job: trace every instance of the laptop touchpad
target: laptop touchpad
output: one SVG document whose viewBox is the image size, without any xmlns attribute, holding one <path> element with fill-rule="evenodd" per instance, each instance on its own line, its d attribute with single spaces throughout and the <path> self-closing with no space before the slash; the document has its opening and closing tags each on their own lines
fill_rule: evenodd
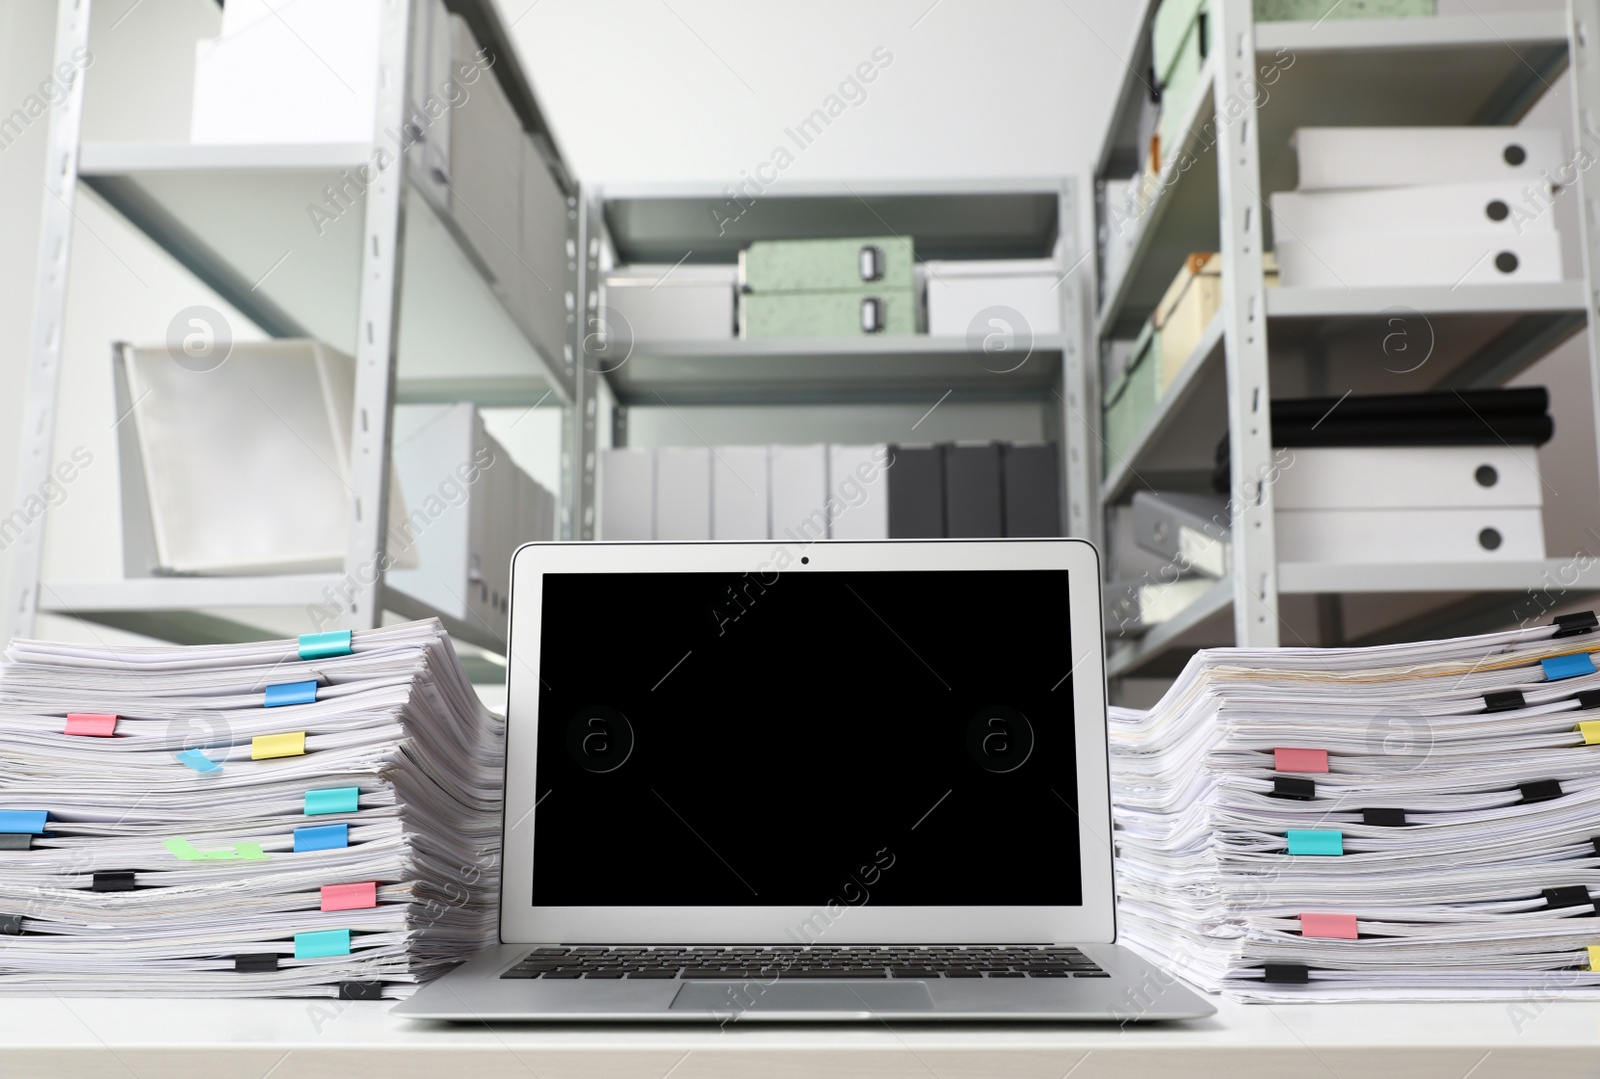
<svg viewBox="0 0 1600 1079">
<path fill-rule="evenodd" d="M 724 983 L 694 981 L 684 985 L 671 1004 L 670 1009 L 710 1012 L 724 1015 L 817 1012 L 852 1013 L 867 1019 L 876 1013 L 933 1010 L 933 1001 L 926 985 L 913 981 L 844 983 L 799 981 L 765 984 L 755 981 Z"/>
</svg>

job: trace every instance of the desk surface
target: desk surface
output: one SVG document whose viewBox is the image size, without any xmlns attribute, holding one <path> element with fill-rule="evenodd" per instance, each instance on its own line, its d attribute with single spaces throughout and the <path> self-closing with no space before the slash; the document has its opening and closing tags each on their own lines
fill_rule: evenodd
<svg viewBox="0 0 1600 1079">
<path fill-rule="evenodd" d="M 1600 1004 L 1532 1000 L 1456 1005 L 1308 1005 L 1271 1007 L 1220 1002 L 1217 1016 L 1193 1023 L 1120 1027 L 1113 1024 L 1064 1026 L 888 1025 L 673 1027 L 486 1026 L 437 1024 L 391 1018 L 389 1002 L 51 998 L 0 996 L 0 1075 L 10 1079 L 108 1079 L 175 1075 L 272 1078 L 384 1076 L 438 1079 L 580 1079 L 700 1079 L 738 1076 L 957 1079 L 1019 1075 L 1041 1079 L 1183 1076 L 1278 1079 L 1301 1075 L 1348 1079 L 1505 1079 L 1600 1077 Z"/>
</svg>

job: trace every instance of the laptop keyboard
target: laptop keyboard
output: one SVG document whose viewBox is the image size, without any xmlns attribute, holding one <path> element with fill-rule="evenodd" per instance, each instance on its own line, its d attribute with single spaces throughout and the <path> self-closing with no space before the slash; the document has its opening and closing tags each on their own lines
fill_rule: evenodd
<svg viewBox="0 0 1600 1079">
<path fill-rule="evenodd" d="M 719 980 L 754 978 L 817 979 L 1044 978 L 1104 978 L 1110 976 L 1075 948 L 1058 946 L 718 947 L 621 947 L 577 946 L 537 948 L 500 977 L 554 980 L 660 979 Z"/>
</svg>

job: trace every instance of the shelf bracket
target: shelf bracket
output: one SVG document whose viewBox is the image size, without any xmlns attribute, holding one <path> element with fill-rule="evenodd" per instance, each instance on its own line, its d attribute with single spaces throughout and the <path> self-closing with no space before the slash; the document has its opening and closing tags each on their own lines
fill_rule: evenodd
<svg viewBox="0 0 1600 1079">
<path fill-rule="evenodd" d="M 38 607 L 45 511 L 38 497 L 29 498 L 30 493 L 43 491 L 50 481 L 65 320 L 69 261 L 72 239 L 86 64 L 74 57 L 87 57 L 91 0 L 60 0 L 57 6 L 54 71 L 72 73 L 65 95 L 50 109 L 45 172 L 35 279 L 36 283 L 24 395 L 16 486 L 17 508 L 0 519 L 0 547 L 8 556 L 0 624 L 0 645 L 16 636 L 31 636 Z"/>
<path fill-rule="evenodd" d="M 1270 425 L 1271 394 L 1268 373 L 1268 339 L 1262 253 L 1265 200 L 1258 190 L 1260 171 L 1258 100 L 1252 0 L 1225 0 L 1213 5 L 1213 52 L 1219 59 L 1214 99 L 1217 132 L 1220 230 L 1224 263 L 1223 304 L 1231 459 L 1228 509 L 1232 517 L 1235 644 L 1241 647 L 1276 647 L 1279 643 L 1277 569 L 1272 489 L 1278 466 L 1274 459 Z"/>
</svg>

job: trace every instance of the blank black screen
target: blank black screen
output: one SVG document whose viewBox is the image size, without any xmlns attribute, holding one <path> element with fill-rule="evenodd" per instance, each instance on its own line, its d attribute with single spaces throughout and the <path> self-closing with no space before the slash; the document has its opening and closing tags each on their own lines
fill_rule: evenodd
<svg viewBox="0 0 1600 1079">
<path fill-rule="evenodd" d="M 534 906 L 820 905 L 835 902 L 899 905 L 1081 905 L 1067 571 L 816 572 L 797 567 L 767 578 L 736 574 L 546 574 L 543 579 L 533 897 Z"/>
</svg>

